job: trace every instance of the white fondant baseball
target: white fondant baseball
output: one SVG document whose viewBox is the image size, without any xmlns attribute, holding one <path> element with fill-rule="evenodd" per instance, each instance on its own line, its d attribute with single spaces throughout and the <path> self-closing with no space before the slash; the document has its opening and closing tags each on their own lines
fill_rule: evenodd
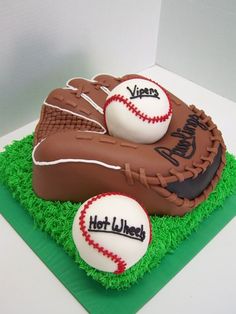
<svg viewBox="0 0 236 314">
<path fill-rule="evenodd" d="M 164 136 L 167 131 L 172 115 L 172 108 L 166 93 L 163 88 L 156 83 L 145 78 L 136 78 L 124 81 L 113 89 L 107 98 L 104 108 L 105 119 L 109 134 L 121 138 L 135 142 L 144 144 L 153 143 L 157 141 Z"/>
<path fill-rule="evenodd" d="M 151 227 L 149 217 L 141 205 L 134 199 L 119 193 L 103 193 L 91 198 L 81 205 L 74 219 L 72 231 L 73 240 L 79 252 L 81 258 L 94 268 L 107 272 L 112 272 L 118 274 L 122 273 L 136 263 L 142 258 L 146 251 L 150 242 L 151 236 Z"/>
</svg>

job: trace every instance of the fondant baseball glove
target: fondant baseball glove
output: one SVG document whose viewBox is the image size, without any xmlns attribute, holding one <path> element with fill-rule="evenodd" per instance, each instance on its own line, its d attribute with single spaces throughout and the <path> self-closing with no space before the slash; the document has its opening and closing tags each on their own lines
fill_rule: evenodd
<svg viewBox="0 0 236 314">
<path fill-rule="evenodd" d="M 35 144 L 33 152 L 33 188 L 38 196 L 48 200 L 68 200 L 76 202 L 86 200 L 90 197 L 100 193 L 112 191 L 126 193 L 144 204 L 150 214 L 182 215 L 196 207 L 200 203 L 205 200 L 215 187 L 219 179 L 225 163 L 225 146 L 220 132 L 210 118 L 202 110 L 198 110 L 195 106 L 188 106 L 179 99 L 167 91 L 172 107 L 173 115 L 166 135 L 156 143 L 147 145 L 134 143 L 110 136 L 107 132 L 104 120 L 103 107 L 108 94 L 116 86 L 127 79 L 141 77 L 137 75 L 127 75 L 121 78 L 113 77 L 109 75 L 99 75 L 90 80 L 86 80 L 82 78 L 75 78 L 68 81 L 66 87 L 57 89 L 51 92 L 42 107 L 40 120 L 35 131 Z"/>
</svg>

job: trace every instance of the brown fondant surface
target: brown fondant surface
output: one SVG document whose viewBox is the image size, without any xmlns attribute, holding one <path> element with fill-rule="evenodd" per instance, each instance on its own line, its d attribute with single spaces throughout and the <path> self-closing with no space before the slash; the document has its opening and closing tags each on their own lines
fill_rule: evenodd
<svg viewBox="0 0 236 314">
<path fill-rule="evenodd" d="M 102 114 L 80 95 L 84 93 L 102 109 L 108 94 L 101 87 L 103 86 L 110 90 L 122 81 L 138 75 L 129 75 L 122 78 L 116 78 L 106 75 L 100 75 L 95 77 L 93 82 L 79 78 L 73 79 L 67 83 L 74 89 L 57 89 L 49 95 L 42 109 L 40 120 L 35 132 L 35 144 L 38 144 L 34 156 L 35 160 L 44 164 L 34 165 L 33 174 L 33 186 L 36 193 L 44 199 L 57 200 L 83 201 L 96 194 L 111 191 L 126 193 L 136 198 L 148 209 L 150 214 L 158 214 L 181 215 L 190 210 L 206 199 L 218 181 L 225 162 L 225 148 L 221 134 L 215 125 L 205 113 L 192 106 L 188 106 L 168 91 L 173 110 L 173 116 L 168 130 L 165 136 L 156 143 L 149 145 L 136 144 L 104 134 L 104 119 Z M 205 172 L 212 166 L 221 145 L 221 159 L 217 166 L 217 170 L 207 178 L 209 184 L 194 199 L 182 198 L 168 190 L 168 184 L 186 181 L 191 186 L 191 181 Z M 178 152 L 172 156 L 177 164 L 173 164 L 169 159 L 159 153 L 163 149 L 168 152 L 177 147 Z M 191 128 L 192 135 L 180 132 L 185 128 Z M 116 167 L 120 169 L 112 169 L 102 166 L 99 162 Z M 178 154 L 179 150 L 185 147 L 184 154 Z M 187 123 L 192 115 L 195 120 Z M 88 116 L 94 122 L 87 120 Z M 201 180 L 206 180 L 206 174 Z"/>
</svg>

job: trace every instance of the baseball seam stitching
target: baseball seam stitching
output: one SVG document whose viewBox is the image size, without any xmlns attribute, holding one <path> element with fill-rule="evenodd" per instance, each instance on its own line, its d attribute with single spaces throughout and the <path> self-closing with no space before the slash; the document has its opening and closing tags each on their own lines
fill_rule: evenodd
<svg viewBox="0 0 236 314">
<path fill-rule="evenodd" d="M 163 91 L 167 98 L 169 103 L 169 109 L 167 115 L 169 115 L 165 120 L 161 121 L 157 121 L 153 122 L 154 121 L 148 121 L 148 123 L 151 123 L 162 122 L 169 118 L 169 117 L 172 113 L 172 106 L 171 101 L 169 95 L 163 87 L 155 81 L 149 78 L 139 75 L 135 76 L 134 77 L 125 79 L 124 81 L 128 81 L 134 79 L 143 79 L 147 81 L 149 81 L 155 84 L 156 85 Z M 104 109 L 104 113 L 105 115 L 106 104 L 105 102 Z M 149 119 L 154 119 L 151 117 L 146 117 Z M 146 116 L 145 114 L 144 116 Z M 162 117 L 161 115 L 160 117 Z M 140 119 L 142 119 L 141 117 Z M 143 121 L 145 121 L 144 119 Z"/>
<path fill-rule="evenodd" d="M 157 116 L 151 117 L 146 114 L 145 114 L 139 110 L 138 109 L 134 104 L 122 95 L 118 94 L 116 95 L 114 95 L 108 99 L 105 103 L 104 108 L 104 114 L 109 104 L 113 101 L 117 101 L 124 104 L 127 108 L 127 109 L 133 113 L 140 119 L 143 121 L 148 121 L 146 122 L 155 124 L 153 123 L 163 122 L 167 120 L 170 116 L 172 113 L 172 108 L 170 100 L 169 103 L 169 107 L 168 112 L 164 115 Z"/>
<path fill-rule="evenodd" d="M 86 242 L 96 250 L 100 253 L 107 257 L 117 264 L 117 270 L 113 273 L 118 274 L 120 274 L 124 272 L 126 268 L 126 264 L 124 260 L 116 254 L 112 253 L 111 251 L 107 250 L 102 246 L 101 246 L 93 240 L 92 239 L 86 228 L 85 222 L 85 218 L 87 211 L 94 201 L 95 201 L 103 197 L 110 195 L 116 195 L 116 193 L 104 193 L 96 196 L 90 199 L 84 206 L 84 207 L 81 212 L 79 219 L 80 230 L 82 231 L 82 234 L 85 239 Z"/>
<path fill-rule="evenodd" d="M 129 197 L 135 200 L 135 199 L 123 193 L 115 192 L 106 192 L 93 197 L 87 201 L 87 202 L 81 212 L 79 219 L 80 230 L 82 231 L 82 234 L 85 239 L 86 242 L 100 253 L 107 257 L 117 264 L 117 270 L 113 273 L 118 274 L 119 274 L 123 273 L 126 269 L 127 264 L 122 258 L 101 246 L 93 240 L 92 241 L 91 237 L 86 228 L 85 218 L 87 211 L 92 204 L 92 203 L 101 198 L 107 196 L 116 195 L 120 195 Z M 149 243 L 149 245 L 152 239 L 152 231 L 151 233 L 152 228 L 149 216 L 145 208 L 140 204 L 141 208 L 142 207 L 146 214 L 149 222 L 150 234 Z"/>
</svg>

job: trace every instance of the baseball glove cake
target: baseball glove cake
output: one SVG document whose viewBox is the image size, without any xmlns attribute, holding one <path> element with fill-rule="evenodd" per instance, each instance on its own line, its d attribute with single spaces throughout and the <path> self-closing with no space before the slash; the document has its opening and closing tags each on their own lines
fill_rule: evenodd
<svg viewBox="0 0 236 314">
<path fill-rule="evenodd" d="M 57 89 L 51 92 L 45 101 L 42 107 L 40 120 L 36 128 L 33 155 L 33 188 L 38 196 L 47 200 L 74 201 L 72 202 L 84 201 L 95 195 L 106 192 L 118 192 L 127 194 L 135 198 L 145 206 L 150 214 L 182 215 L 191 210 L 206 199 L 214 189 L 221 175 L 222 170 L 225 164 L 225 146 L 220 132 L 210 118 L 201 110 L 192 105 L 188 106 L 172 94 L 165 90 L 169 100 L 172 116 L 166 134 L 153 144 L 142 144 L 109 135 L 107 129 L 104 117 L 104 105 L 109 94 L 116 86 L 131 79 L 144 77 L 137 75 L 127 75 L 121 78 L 117 78 L 109 75 L 99 75 L 90 80 L 76 78 L 69 80 L 66 87 Z M 150 120 L 132 106 L 130 100 L 128 110 L 135 112 L 144 123 L 162 122 L 161 118 Z M 124 105 L 122 98 L 117 98 L 118 104 Z"/>
</svg>

